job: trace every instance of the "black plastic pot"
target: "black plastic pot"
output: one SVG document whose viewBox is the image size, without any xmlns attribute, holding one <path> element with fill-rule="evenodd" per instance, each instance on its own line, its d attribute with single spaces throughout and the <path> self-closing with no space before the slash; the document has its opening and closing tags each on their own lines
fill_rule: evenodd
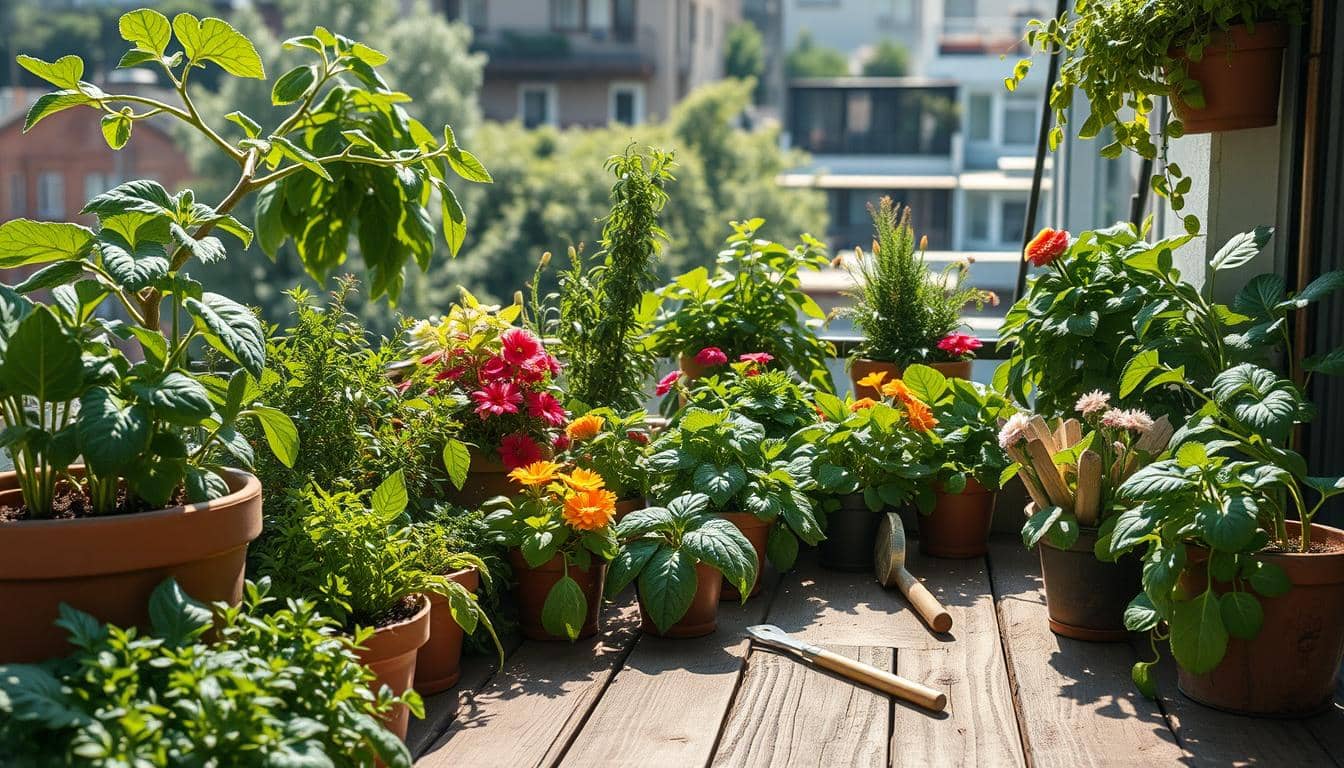
<svg viewBox="0 0 1344 768">
<path fill-rule="evenodd" d="M 1083 527 L 1075 544 L 1067 550 L 1057 549 L 1042 539 L 1039 549 L 1050 627 L 1055 634 L 1081 640 L 1098 642 L 1127 640 L 1128 633 L 1124 626 L 1123 615 L 1128 604 L 1141 590 L 1141 559 L 1133 552 L 1112 563 L 1097 560 L 1093 550 L 1097 536 L 1097 529 Z"/>
<path fill-rule="evenodd" d="M 873 570 L 874 547 L 881 514 L 872 512 L 867 506 L 861 493 L 840 497 L 841 507 L 827 514 L 826 537 L 818 546 L 821 565 L 829 569 L 860 572 Z"/>
</svg>

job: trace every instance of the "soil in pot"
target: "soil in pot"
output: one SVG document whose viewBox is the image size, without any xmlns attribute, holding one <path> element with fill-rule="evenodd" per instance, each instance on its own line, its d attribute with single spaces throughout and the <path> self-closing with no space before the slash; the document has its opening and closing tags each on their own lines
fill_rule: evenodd
<svg viewBox="0 0 1344 768">
<path fill-rule="evenodd" d="M 721 513 L 720 517 L 726 519 L 739 529 L 752 545 L 757 557 L 757 577 L 749 596 L 754 597 L 760 593 L 766 560 L 765 555 L 770 528 L 773 523 L 764 521 L 749 513 Z M 724 580 L 719 597 L 726 600 L 740 600 L 740 594 L 737 587 Z"/>
<path fill-rule="evenodd" d="M 1087 641 L 1125 641 L 1130 635 L 1124 626 L 1123 613 L 1131 599 L 1141 591 L 1141 559 L 1135 554 L 1129 554 L 1112 563 L 1097 560 L 1093 551 L 1098 529 L 1082 527 L 1077 542 L 1067 550 L 1058 549 L 1043 540 L 1038 547 L 1051 630 L 1061 636 Z"/>
<path fill-rule="evenodd" d="M 401 619 L 378 628 L 358 653 L 359 660 L 371 669 L 376 677 L 369 685 L 376 692 L 385 684 L 398 695 L 412 686 L 416 669 L 417 653 L 430 637 L 430 602 L 422 596 L 416 596 L 402 613 Z M 386 720 L 387 728 L 403 740 L 406 736 L 410 711 L 403 705 L 397 705 Z"/>
<path fill-rule="evenodd" d="M 237 603 L 242 596 L 247 545 L 260 534 L 262 526 L 262 496 L 260 483 L 250 474 L 228 469 L 222 473 L 230 493 L 211 502 L 119 515 L 52 520 L 13 520 L 0 523 L 0 605 L 5 613 L 0 638 L 0 663 L 29 663 L 66 655 L 70 649 L 65 631 L 53 625 L 62 602 L 118 626 L 147 626 L 149 595 L 165 578 L 174 577 L 186 593 L 203 602 L 226 601 Z M 0 473 L 0 493 L 18 487 L 14 472 Z"/>
<path fill-rule="evenodd" d="M 430 638 L 417 654 L 414 686 L 421 695 L 431 695 L 451 688 L 460 678 L 460 663 L 465 633 L 452 617 L 448 599 L 438 594 L 431 594 L 429 598 L 430 604 Z M 475 568 L 467 568 L 446 575 L 473 593 L 479 588 L 479 574 Z"/>
<path fill-rule="evenodd" d="M 1192 108 L 1177 96 L 1170 101 L 1182 122 L 1185 134 L 1227 131 L 1274 125 L 1278 119 L 1283 53 L 1287 43 L 1287 29 L 1283 23 L 1263 22 L 1256 25 L 1252 35 L 1244 25 L 1234 26 L 1225 33 L 1215 31 L 1199 62 L 1187 61 L 1187 74 L 1202 85 L 1205 106 L 1201 109 Z"/>
<path fill-rule="evenodd" d="M 533 640 L 568 641 L 567 637 L 551 634 L 544 627 L 541 619 L 543 606 L 552 588 L 566 573 L 561 555 L 535 568 L 528 565 L 520 550 L 514 549 L 508 553 L 517 583 L 516 594 L 518 603 L 520 624 L 525 636 Z M 590 637 L 598 632 L 607 564 L 594 559 L 591 567 L 585 571 L 570 565 L 567 574 L 578 583 L 584 595 L 588 610 L 586 621 L 580 631 L 579 638 Z"/>
<path fill-rule="evenodd" d="M 858 382 L 872 373 L 885 372 L 888 380 L 899 378 L 903 372 L 903 368 L 892 362 L 878 361 L 865 358 L 856 358 L 851 363 L 849 373 L 856 399 L 867 397 L 876 400 L 882 397 L 881 392 L 877 388 L 860 386 Z M 948 378 L 971 379 L 971 360 L 925 364 L 938 371 Z"/>
<path fill-rule="evenodd" d="M 659 631 L 656 625 L 648 616 L 641 597 L 639 601 L 641 615 L 641 632 L 664 637 L 683 638 L 699 637 L 713 633 L 717 627 L 717 612 L 724 580 L 719 571 L 702 562 L 696 564 L 697 590 L 691 605 L 684 616 L 665 631 Z"/>
<path fill-rule="evenodd" d="M 851 494 L 840 497 L 840 507 L 826 514 L 825 538 L 817 545 L 821 566 L 835 570 L 859 572 L 872 571 L 874 564 L 874 543 L 876 539 L 881 515 L 869 509 L 862 494 Z"/>
<path fill-rule="evenodd" d="M 1275 717 L 1303 717 L 1315 714 L 1332 705 L 1338 673 L 1344 652 L 1344 530 L 1313 523 L 1312 532 L 1313 553 L 1263 553 L 1259 559 L 1282 567 L 1294 586 L 1284 594 L 1270 599 L 1256 595 L 1264 612 L 1261 632 L 1250 640 L 1229 638 L 1226 654 L 1219 665 L 1205 676 L 1178 671 L 1179 688 L 1186 696 L 1202 704 L 1242 714 Z M 1188 569 L 1181 576 L 1194 594 L 1204 589 L 1207 552 L 1190 548 Z M 1300 523 L 1288 521 L 1290 537 L 1300 537 Z M 1217 582 L 1214 590 L 1224 593 L 1229 585 Z"/>
<path fill-rule="evenodd" d="M 960 559 L 980 557 L 986 554 L 996 495 L 985 488 L 973 478 L 968 477 L 965 489 L 959 493 L 936 492 L 935 507 L 929 515 L 922 515 L 920 521 L 920 546 L 923 553 L 934 557 Z"/>
</svg>

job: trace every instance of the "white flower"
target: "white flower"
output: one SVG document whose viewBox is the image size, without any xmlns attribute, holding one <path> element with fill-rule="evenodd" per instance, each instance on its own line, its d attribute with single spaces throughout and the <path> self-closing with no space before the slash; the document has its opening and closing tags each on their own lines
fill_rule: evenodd
<svg viewBox="0 0 1344 768">
<path fill-rule="evenodd" d="M 1017 413 L 1010 416 L 1001 428 L 999 435 L 999 443 L 1002 449 L 1006 450 L 1026 439 L 1030 431 L 1030 421 L 1028 416 L 1022 413 Z"/>
<path fill-rule="evenodd" d="M 1081 396 L 1076 403 L 1075 408 L 1082 416 L 1089 417 L 1097 413 L 1101 413 L 1109 407 L 1110 395 L 1100 390 L 1095 390 Z"/>
</svg>

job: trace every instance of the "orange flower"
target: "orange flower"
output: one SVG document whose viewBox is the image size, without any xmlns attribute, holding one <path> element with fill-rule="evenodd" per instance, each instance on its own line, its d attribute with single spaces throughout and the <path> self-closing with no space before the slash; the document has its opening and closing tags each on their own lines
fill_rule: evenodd
<svg viewBox="0 0 1344 768">
<path fill-rule="evenodd" d="M 565 498 L 563 513 L 564 519 L 574 529 L 585 531 L 598 530 L 610 524 L 614 516 L 616 500 L 615 494 L 608 489 L 578 491 Z"/>
<path fill-rule="evenodd" d="M 856 412 L 860 410 L 870 408 L 878 404 L 870 398 L 865 397 L 856 401 L 849 406 L 851 412 Z"/>
<path fill-rule="evenodd" d="M 882 371 L 875 371 L 862 378 L 858 383 L 859 387 L 878 389 L 882 387 L 882 385 L 886 378 L 888 372 Z"/>
<path fill-rule="evenodd" d="M 552 461 L 542 460 L 514 469 L 509 473 L 509 477 L 524 486 L 533 487 L 543 486 L 555 480 L 558 476 L 562 466 Z"/>
<path fill-rule="evenodd" d="M 604 489 L 604 479 L 599 473 L 583 468 L 577 468 L 562 478 L 570 488 L 576 491 L 591 491 Z"/>
<path fill-rule="evenodd" d="M 939 423 L 928 406 L 918 399 L 912 398 L 906 402 L 907 417 L 910 424 L 914 429 L 921 431 L 929 431 Z"/>
<path fill-rule="evenodd" d="M 565 429 L 567 436 L 573 440 L 584 440 L 593 438 L 601 431 L 605 423 L 604 417 L 592 414 L 587 414 L 574 419 Z"/>
<path fill-rule="evenodd" d="M 1047 227 L 1041 230 L 1029 243 L 1024 251 L 1024 258 L 1034 266 L 1040 267 L 1050 263 L 1068 250 L 1070 242 L 1070 236 L 1068 232 L 1063 230 L 1055 230 Z"/>
<path fill-rule="evenodd" d="M 891 397 L 903 402 L 908 402 L 914 398 L 912 393 L 902 380 L 896 379 L 884 385 L 881 390 L 884 396 Z"/>
</svg>

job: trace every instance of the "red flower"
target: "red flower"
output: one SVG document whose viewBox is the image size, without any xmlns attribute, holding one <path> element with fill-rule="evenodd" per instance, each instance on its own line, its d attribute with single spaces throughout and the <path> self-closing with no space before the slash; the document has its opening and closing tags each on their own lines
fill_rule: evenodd
<svg viewBox="0 0 1344 768">
<path fill-rule="evenodd" d="M 551 426 L 562 426 L 567 420 L 567 413 L 557 399 L 549 392 L 538 392 L 528 391 L 525 396 L 529 412 L 533 415 L 544 420 Z"/>
<path fill-rule="evenodd" d="M 530 332 L 521 328 L 512 328 L 502 334 L 501 339 L 504 359 L 514 366 L 521 366 L 545 352 L 539 340 Z"/>
<path fill-rule="evenodd" d="M 565 451 L 571 446 L 571 439 L 563 432 L 557 435 L 554 439 L 553 444 L 556 451 Z"/>
<path fill-rule="evenodd" d="M 547 354 L 544 358 L 545 363 L 552 377 L 559 376 L 562 370 L 562 367 L 557 358 L 551 355 Z"/>
<path fill-rule="evenodd" d="M 481 381 L 497 381 L 508 376 L 510 372 L 508 364 L 502 356 L 493 356 L 481 366 L 478 375 Z"/>
<path fill-rule="evenodd" d="M 627 434 L 628 439 L 636 443 L 643 445 L 647 445 L 649 442 L 649 438 L 647 434 L 641 431 L 635 430 L 629 430 Z"/>
<path fill-rule="evenodd" d="M 1044 228 L 1030 241 L 1024 252 L 1024 258 L 1034 266 L 1039 267 L 1050 263 L 1068 250 L 1070 238 L 1068 231 Z"/>
<path fill-rule="evenodd" d="M 544 359 L 540 356 L 527 361 L 517 368 L 517 372 L 518 378 L 525 383 L 531 384 L 535 384 L 544 380 L 549 371 Z"/>
<path fill-rule="evenodd" d="M 661 379 L 658 383 L 655 390 L 656 395 L 661 397 L 667 394 L 676 383 L 680 375 L 680 371 L 672 371 Z"/>
<path fill-rule="evenodd" d="M 443 352 L 434 352 L 423 356 L 420 360 L 420 365 L 430 365 L 439 361 L 443 356 Z"/>
<path fill-rule="evenodd" d="M 937 343 L 937 348 L 954 356 L 963 356 L 972 354 L 976 350 L 983 346 L 982 342 L 976 337 L 962 333 L 951 333 Z"/>
<path fill-rule="evenodd" d="M 695 357 L 695 362 L 703 366 L 717 366 L 727 363 L 727 357 L 723 351 L 717 347 L 707 347 L 700 350 Z"/>
<path fill-rule="evenodd" d="M 507 469 L 512 470 L 543 460 L 542 448 L 531 438 L 524 434 L 514 433 L 502 438 L 498 451 L 500 457 Z"/>
<path fill-rule="evenodd" d="M 472 392 L 471 397 L 477 403 L 475 411 L 484 419 L 491 415 L 515 414 L 518 410 L 518 405 L 522 403 L 523 397 L 514 384 L 510 382 L 495 381 L 485 384 L 482 389 Z"/>
<path fill-rule="evenodd" d="M 445 368 L 435 375 L 434 381 L 455 380 L 465 371 L 465 366 L 458 366 L 453 368 Z"/>
<path fill-rule="evenodd" d="M 407 392 L 411 387 L 413 385 L 413 381 L 411 379 L 407 379 L 400 382 L 395 386 L 399 393 L 403 393 Z"/>
<path fill-rule="evenodd" d="M 740 361 L 747 362 L 763 366 L 768 364 L 775 358 L 767 352 L 743 353 L 739 358 Z"/>
</svg>

